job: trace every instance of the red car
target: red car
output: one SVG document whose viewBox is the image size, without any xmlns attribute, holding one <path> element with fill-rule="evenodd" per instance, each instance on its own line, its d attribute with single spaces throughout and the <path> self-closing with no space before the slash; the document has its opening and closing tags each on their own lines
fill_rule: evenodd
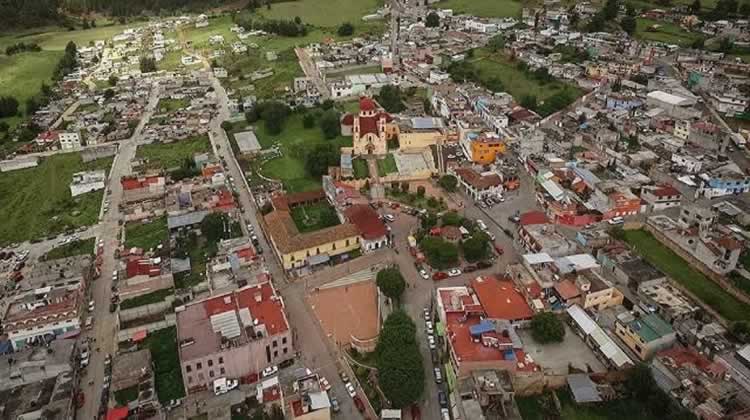
<svg viewBox="0 0 750 420">
<path fill-rule="evenodd" d="M 444 272 L 437 272 L 433 274 L 433 280 L 437 281 L 440 280 L 447 278 L 449 276 Z"/>
<path fill-rule="evenodd" d="M 355 396 L 353 399 L 355 405 L 358 410 L 359 411 L 363 413 L 365 411 L 365 407 L 359 396 Z"/>
<path fill-rule="evenodd" d="M 420 420 L 421 416 L 420 408 L 419 408 L 418 404 L 413 404 L 411 407 L 411 412 L 412 420 Z"/>
<path fill-rule="evenodd" d="M 497 244 L 493 244 L 494 246 L 494 248 L 498 255 L 502 255 L 504 254 L 504 250 L 501 246 Z"/>
</svg>

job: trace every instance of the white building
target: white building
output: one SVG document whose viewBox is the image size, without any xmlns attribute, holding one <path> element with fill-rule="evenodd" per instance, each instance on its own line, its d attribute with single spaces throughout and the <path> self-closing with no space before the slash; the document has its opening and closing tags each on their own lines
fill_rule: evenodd
<svg viewBox="0 0 750 420">
<path fill-rule="evenodd" d="M 503 185 L 502 180 L 498 174 L 494 173 L 485 173 L 481 174 L 470 168 L 458 168 L 448 170 L 457 177 L 459 188 L 474 200 L 481 200 L 488 196 L 495 196 L 503 192 Z"/>
<path fill-rule="evenodd" d="M 27 344 L 46 339 L 48 340 L 80 328 L 80 318 L 79 309 L 82 298 L 78 289 L 54 288 L 48 286 L 30 291 L 16 296 L 16 300 L 10 303 L 3 320 L 3 327 L 15 351 L 23 349 Z"/>
<path fill-rule="evenodd" d="M 682 198 L 681 192 L 672 186 L 667 185 L 663 186 L 644 186 L 641 193 L 641 198 L 648 203 L 653 211 L 659 211 L 667 208 L 679 206 Z"/>
<path fill-rule="evenodd" d="M 434 84 L 440 84 L 446 82 L 450 80 L 450 76 L 448 73 L 437 70 L 431 70 L 429 76 L 429 83 Z"/>
<path fill-rule="evenodd" d="M 93 191 L 102 190 L 105 188 L 106 174 L 104 170 L 97 170 L 99 171 L 80 172 L 73 174 L 73 179 L 70 185 L 71 196 L 75 197 Z"/>
<path fill-rule="evenodd" d="M 720 113 L 730 116 L 743 113 L 748 106 L 749 102 L 748 98 L 736 93 L 723 93 L 721 94 L 711 93 L 710 100 L 715 109 Z"/>
<path fill-rule="evenodd" d="M 489 34 L 497 32 L 498 28 L 496 24 L 492 23 L 479 21 L 470 19 L 465 22 L 465 29 L 472 32 L 476 32 Z"/>
<path fill-rule="evenodd" d="M 693 174 L 698 173 L 702 170 L 702 156 L 698 156 L 682 155 L 674 153 L 671 156 L 671 160 L 673 164 L 680 166 L 685 172 Z"/>
<path fill-rule="evenodd" d="M 78 132 L 62 132 L 58 134 L 59 142 L 62 150 L 73 150 L 81 148 L 81 138 Z"/>
</svg>

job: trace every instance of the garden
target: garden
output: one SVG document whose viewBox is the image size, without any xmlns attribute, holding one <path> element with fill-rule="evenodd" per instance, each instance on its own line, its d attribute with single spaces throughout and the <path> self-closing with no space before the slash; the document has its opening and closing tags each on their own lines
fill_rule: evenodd
<svg viewBox="0 0 750 420">
<path fill-rule="evenodd" d="M 169 143 L 153 143 L 139 146 L 137 150 L 137 157 L 147 159 L 149 167 L 154 168 L 172 169 L 181 167 L 186 159 L 193 159 L 194 154 L 207 153 L 212 151 L 211 145 L 207 135 L 201 135 L 182 140 L 180 140 Z"/>
<path fill-rule="evenodd" d="M 146 250 L 152 249 L 165 242 L 168 238 L 168 232 L 166 216 L 162 216 L 149 222 L 135 222 L 126 224 L 125 229 L 125 247 L 128 248 L 134 247 Z"/>
<path fill-rule="evenodd" d="M 95 238 L 90 238 L 88 239 L 76 240 L 52 249 L 41 258 L 44 260 L 52 260 L 82 255 L 90 255 L 94 253 Z"/>
<path fill-rule="evenodd" d="M 291 214 L 296 226 L 300 233 L 311 232 L 338 225 L 340 221 L 334 208 L 325 201 L 317 203 L 297 206 L 293 208 Z"/>
<path fill-rule="evenodd" d="M 160 402 L 164 404 L 174 399 L 179 399 L 185 396 L 178 353 L 177 342 L 177 334 L 175 326 L 157 331 L 150 332 L 141 345 L 149 349 L 154 366 L 155 384 L 157 395 Z"/>
</svg>

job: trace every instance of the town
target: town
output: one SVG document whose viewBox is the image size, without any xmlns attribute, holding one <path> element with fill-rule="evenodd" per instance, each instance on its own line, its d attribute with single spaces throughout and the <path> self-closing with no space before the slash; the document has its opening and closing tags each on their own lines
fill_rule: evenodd
<svg viewBox="0 0 750 420">
<path fill-rule="evenodd" d="M 105 11 L 60 4 L 70 14 L 59 29 L 0 33 L 0 255 L 0 419 L 372 419 L 750 419 L 750 67 L 750 3 L 732 0 L 563 2 L 367 0 L 248 1 L 169 9 L 140 1 Z"/>
</svg>

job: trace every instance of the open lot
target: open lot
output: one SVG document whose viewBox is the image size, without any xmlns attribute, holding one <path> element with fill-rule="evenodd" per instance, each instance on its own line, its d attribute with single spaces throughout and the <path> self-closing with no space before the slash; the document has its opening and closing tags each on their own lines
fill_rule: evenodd
<svg viewBox="0 0 750 420">
<path fill-rule="evenodd" d="M 370 280 L 341 283 L 337 282 L 318 288 L 310 295 L 309 300 L 311 306 L 328 336 L 338 344 L 345 345 L 351 342 L 352 336 L 362 339 L 369 339 L 378 335 L 377 287 L 371 278 Z"/>
<path fill-rule="evenodd" d="M 103 20 L 98 20 L 99 23 L 96 28 L 92 28 L 87 30 L 79 29 L 70 31 L 65 28 L 55 27 L 51 27 L 46 30 L 37 28 L 33 31 L 17 34 L 0 36 L 0 49 L 4 50 L 9 45 L 21 42 L 29 43 L 36 42 L 45 50 L 63 51 L 66 45 L 69 41 L 73 41 L 77 46 L 86 46 L 91 42 L 98 40 L 111 40 L 112 36 L 122 32 L 124 29 L 138 27 L 138 24 L 128 25 L 110 24 L 105 24 Z"/>
<path fill-rule="evenodd" d="M 39 52 L 29 52 L 17 54 L 12 56 L 0 55 L 0 92 L 4 95 L 14 96 L 19 101 L 19 111 L 24 111 L 26 100 L 40 92 L 41 84 L 45 82 L 50 85 L 53 71 L 63 53 L 55 51 L 43 51 Z M 7 118 L 3 120 L 10 123 Z"/>
<path fill-rule="evenodd" d="M 324 138 L 318 126 L 306 130 L 302 124 L 302 115 L 293 113 L 288 119 L 282 132 L 278 135 L 272 135 L 267 132 L 264 124 L 261 120 L 256 127 L 256 135 L 263 148 L 270 148 L 275 142 L 279 144 L 283 156 L 271 160 L 263 164 L 262 171 L 265 176 L 280 180 L 284 183 L 285 188 L 292 192 L 306 191 L 320 188 L 320 180 L 309 175 L 304 168 L 304 148 L 326 142 L 333 144 L 336 148 L 352 145 L 352 138 L 340 136 L 329 140 Z"/>
<path fill-rule="evenodd" d="M 634 399 L 622 399 L 587 405 L 579 405 L 575 403 L 567 390 L 557 390 L 556 392 L 561 404 L 560 416 L 556 418 L 567 420 L 605 420 L 624 419 L 659 420 L 645 409 L 643 403 Z M 543 420 L 556 417 L 550 413 L 548 406 L 542 403 L 544 396 L 536 396 L 532 397 L 515 397 L 523 420 Z"/>
<path fill-rule="evenodd" d="M 269 11 L 264 8 L 258 9 L 259 15 L 273 19 L 292 19 L 296 16 L 302 17 L 303 22 L 317 26 L 328 27 L 333 27 L 345 22 L 350 22 L 356 26 L 362 22 L 361 17 L 374 12 L 383 2 L 379 0 L 328 0 L 324 1 L 316 0 L 300 0 L 290 2 L 274 3 Z"/>
<path fill-rule="evenodd" d="M 124 300 L 120 303 L 120 309 L 129 309 L 142 306 L 149 305 L 155 303 L 163 302 L 165 299 L 167 297 L 174 294 L 174 289 L 169 288 L 159 290 L 132 298 Z"/>
<path fill-rule="evenodd" d="M 195 154 L 202 153 L 211 152 L 211 146 L 207 136 L 203 135 L 168 143 L 155 143 L 139 146 L 137 150 L 137 157 L 149 159 L 148 167 L 170 169 L 180 167 L 186 158 L 192 159 Z"/>
<path fill-rule="evenodd" d="M 189 101 L 186 99 L 181 99 L 163 98 L 158 101 L 157 108 L 160 112 L 173 112 L 185 108 L 189 105 Z"/>
<path fill-rule="evenodd" d="M 0 227 L 0 244 L 4 244 L 28 240 L 62 232 L 70 229 L 93 224 L 97 221 L 102 198 L 103 191 L 92 192 L 75 197 L 71 197 L 69 186 L 73 173 L 85 170 L 102 169 L 109 169 L 113 159 L 101 159 L 85 164 L 78 153 L 67 153 L 48 157 L 37 167 L 0 174 L 0 220 L 4 220 Z"/>
<path fill-rule="evenodd" d="M 81 255 L 94 254 L 95 238 L 89 238 L 89 239 L 73 241 L 67 244 L 54 248 L 42 257 L 45 260 L 51 260 Z"/>
<path fill-rule="evenodd" d="M 297 206 L 292 209 L 292 217 L 299 231 L 302 233 L 315 231 L 340 224 L 338 217 L 334 208 L 325 201 L 319 203 Z"/>
<path fill-rule="evenodd" d="M 278 52 L 277 60 L 270 62 L 266 60 L 265 53 L 259 49 L 252 49 L 246 54 L 227 54 L 220 62 L 228 71 L 231 77 L 224 84 L 230 88 L 248 92 L 260 98 L 269 98 L 290 88 L 295 77 L 299 77 L 303 75 L 295 54 L 291 48 Z M 271 68 L 274 72 L 271 76 L 253 81 L 250 76 L 255 72 L 263 72 Z"/>
<path fill-rule="evenodd" d="M 443 9 L 453 9 L 454 15 L 465 14 L 483 17 L 519 17 L 524 4 L 520 1 L 512 0 L 443 0 L 433 6 Z"/>
<path fill-rule="evenodd" d="M 552 374 L 559 375 L 568 375 L 570 366 L 583 371 L 602 372 L 606 372 L 606 368 L 596 357 L 592 350 L 569 328 L 567 324 L 564 324 L 566 332 L 564 341 L 560 343 L 540 344 L 534 341 L 530 330 L 524 329 L 517 330 L 524 344 L 526 353 L 533 358 L 535 362 L 541 366 L 547 371 L 552 371 Z"/>
<path fill-rule="evenodd" d="M 130 223 L 125 226 L 125 244 L 126 248 L 136 247 L 146 250 L 154 248 L 168 239 L 168 232 L 166 218 L 165 215 L 147 223 Z"/>
<path fill-rule="evenodd" d="M 750 306 L 739 301 L 701 273 L 689 266 L 687 262 L 662 244 L 648 232 L 641 230 L 630 230 L 625 232 L 625 240 L 634 247 L 637 252 L 650 263 L 679 283 L 729 321 L 750 320 Z"/>
<path fill-rule="evenodd" d="M 681 28 L 677 25 L 672 23 L 642 18 L 637 18 L 637 24 L 635 37 L 641 40 L 663 42 L 669 44 L 676 44 L 684 47 L 689 46 L 697 39 L 702 38 L 701 34 L 688 32 Z M 654 27 L 651 31 L 647 29 Z"/>
<path fill-rule="evenodd" d="M 149 333 L 148 337 L 144 340 L 143 345 L 150 350 L 151 356 L 154 364 L 155 384 L 157 395 L 160 402 L 166 403 L 173 399 L 178 399 L 185 396 L 179 361 L 176 337 L 176 327 L 172 327 L 162 330 Z"/>
<path fill-rule="evenodd" d="M 575 86 L 557 80 L 553 80 L 543 84 L 539 81 L 533 78 L 527 73 L 517 67 L 517 62 L 514 62 L 502 52 L 495 53 L 483 48 L 475 50 L 474 59 L 469 61 L 478 72 L 480 80 L 484 83 L 491 79 L 496 78 L 502 82 L 505 90 L 519 100 L 526 95 L 534 95 L 539 103 L 560 92 L 569 92 L 572 97 L 577 98 L 582 94 L 582 90 Z"/>
</svg>

